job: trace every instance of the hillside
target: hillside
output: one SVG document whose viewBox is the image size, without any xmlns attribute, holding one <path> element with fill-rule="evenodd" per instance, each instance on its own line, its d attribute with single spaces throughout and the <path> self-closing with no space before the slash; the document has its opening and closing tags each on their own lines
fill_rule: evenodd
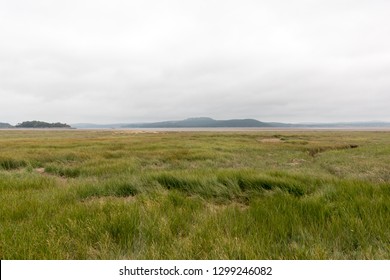
<svg viewBox="0 0 390 280">
<path fill-rule="evenodd" d="M 66 124 L 57 122 L 58 123 L 50 123 L 39 121 L 27 121 L 20 123 L 15 126 L 17 128 L 70 128 L 72 127 Z"/>
<path fill-rule="evenodd" d="M 206 117 L 201 117 L 197 118 L 189 118 L 184 120 L 143 123 L 115 123 L 107 124 L 79 123 L 70 125 L 75 128 L 86 129 L 104 129 L 111 128 L 115 129 L 126 128 L 230 128 L 257 128 L 266 127 L 273 128 L 385 128 L 390 127 L 390 122 L 346 122 L 324 123 L 291 123 L 269 122 L 263 122 L 253 119 L 241 119 L 217 120 Z"/>
<path fill-rule="evenodd" d="M 122 126 L 124 128 L 184 128 L 189 127 L 187 128 L 200 127 L 269 127 L 270 125 L 266 123 L 261 122 L 254 119 L 242 119 L 220 120 L 215 120 L 211 118 L 203 117 L 198 118 L 189 118 L 184 120 L 174 121 L 168 121 L 149 123 L 130 124 Z"/>
</svg>

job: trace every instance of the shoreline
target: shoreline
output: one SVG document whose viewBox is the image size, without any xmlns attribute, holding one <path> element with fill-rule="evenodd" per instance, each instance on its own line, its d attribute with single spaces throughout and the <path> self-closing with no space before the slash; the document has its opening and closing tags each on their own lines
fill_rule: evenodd
<svg viewBox="0 0 390 280">
<path fill-rule="evenodd" d="M 0 131 L 123 131 L 148 132 L 152 133 L 155 132 L 255 132 L 278 131 L 303 131 L 301 132 L 310 131 L 353 131 L 382 132 L 386 132 L 390 131 L 390 127 L 184 127 L 182 128 L 0 128 Z"/>
</svg>

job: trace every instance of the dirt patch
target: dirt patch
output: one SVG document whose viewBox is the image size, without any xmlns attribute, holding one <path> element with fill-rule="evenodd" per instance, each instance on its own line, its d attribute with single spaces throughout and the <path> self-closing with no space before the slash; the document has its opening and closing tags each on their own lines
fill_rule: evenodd
<svg viewBox="0 0 390 280">
<path fill-rule="evenodd" d="M 303 159 L 300 159 L 294 158 L 289 164 L 294 166 L 302 164 L 307 161 Z"/>
<path fill-rule="evenodd" d="M 147 133 L 156 134 L 160 132 L 156 131 L 152 131 L 136 130 L 122 130 L 120 131 L 116 131 L 112 133 L 115 135 L 119 135 L 136 134 L 149 134 Z"/>
<path fill-rule="evenodd" d="M 260 139 L 257 141 L 264 143 L 277 143 L 284 142 L 281 139 L 277 138 L 262 138 L 264 139 Z"/>
<path fill-rule="evenodd" d="M 45 174 L 45 168 L 38 168 L 34 169 L 34 171 L 40 174 Z"/>
<path fill-rule="evenodd" d="M 61 184 L 63 185 L 67 182 L 67 178 L 63 176 L 60 176 L 52 174 L 46 172 L 45 168 L 35 168 L 34 171 L 39 174 L 43 176 L 46 176 L 54 178 L 59 182 L 63 183 Z"/>
<path fill-rule="evenodd" d="M 356 144 L 345 144 L 347 145 L 333 146 L 324 146 L 316 147 L 308 149 L 308 152 L 310 156 L 314 157 L 318 154 L 328 151 L 337 150 L 354 149 L 360 147 Z"/>
<path fill-rule="evenodd" d="M 249 208 L 249 206 L 245 204 L 237 202 L 231 202 L 233 203 L 222 204 L 210 203 L 206 203 L 206 208 L 212 213 L 216 213 L 224 210 L 231 207 L 236 207 L 238 210 L 243 211 Z"/>
</svg>

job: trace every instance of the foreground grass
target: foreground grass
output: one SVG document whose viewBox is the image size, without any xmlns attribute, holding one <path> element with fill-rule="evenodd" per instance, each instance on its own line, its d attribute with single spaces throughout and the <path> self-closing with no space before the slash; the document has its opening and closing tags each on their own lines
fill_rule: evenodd
<svg viewBox="0 0 390 280">
<path fill-rule="evenodd" d="M 132 134 L 124 131 L 0 131 L 0 259 L 390 259 L 390 132 L 296 132 L 206 133 L 197 132 Z"/>
</svg>

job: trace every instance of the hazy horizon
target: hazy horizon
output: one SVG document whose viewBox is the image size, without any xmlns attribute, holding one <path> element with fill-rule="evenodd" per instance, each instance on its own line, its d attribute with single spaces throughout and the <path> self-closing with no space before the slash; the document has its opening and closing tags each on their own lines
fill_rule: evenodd
<svg viewBox="0 0 390 280">
<path fill-rule="evenodd" d="M 118 124 L 128 124 L 147 123 L 151 123 L 176 121 L 180 121 L 189 119 L 204 118 L 210 118 L 208 117 L 203 116 L 201 117 L 189 117 L 181 119 L 162 119 L 153 121 L 141 122 L 134 122 L 122 121 L 113 123 L 113 122 L 92 123 L 84 122 L 74 122 L 70 124 L 97 124 L 101 125 Z M 337 123 L 360 123 L 358 122 L 367 123 L 390 123 L 390 122 L 383 121 L 379 120 L 368 120 L 366 121 L 350 121 L 346 122 L 342 121 L 322 122 L 290 122 L 286 121 L 286 122 L 282 121 L 276 123 L 282 123 L 289 124 L 287 123 L 298 124 L 316 124 Z M 275 121 L 264 121 L 256 119 L 254 119 L 261 122 L 272 123 Z M 217 120 L 233 120 L 231 119 L 226 119 L 228 118 L 220 119 L 216 119 L 212 118 L 212 119 Z M 248 118 L 241 118 L 244 119 L 250 119 Z"/>
<path fill-rule="evenodd" d="M 71 123 L 96 123 L 100 124 L 153 122 L 185 119 L 191 117 L 205 116 L 215 119 L 255 119 L 263 122 L 312 123 L 377 121 L 390 122 L 388 106 L 390 102 L 390 18 L 388 14 L 390 2 L 382 0 L 362 1 L 342 0 L 338 1 L 280 0 L 258 1 L 252 0 L 146 1 L 100 0 L 71 0 L 63 2 L 44 0 L 0 1 L 0 34 L 2 41 L 0 48 L 0 121 L 14 124 L 30 120 Z"/>
<path fill-rule="evenodd" d="M 169 122 L 180 121 L 195 118 L 209 118 L 202 115 L 202 117 L 186 117 L 182 119 L 163 119 L 152 121 L 139 121 L 141 122 L 134 121 L 130 121 L 104 122 L 67 122 L 59 120 L 60 119 L 54 121 L 50 120 L 32 119 L 15 122 L 9 122 L 1 120 L 0 119 L 0 123 L 7 123 L 14 126 L 23 122 L 30 121 L 40 121 L 50 123 L 64 123 L 70 125 L 87 124 L 100 125 L 123 124 L 137 124 L 148 123 Z M 354 121 L 328 121 L 330 122 L 322 121 L 315 122 L 309 121 L 296 122 L 282 121 L 265 121 L 253 118 L 237 118 L 241 120 L 246 119 L 253 119 L 261 122 L 268 123 L 298 124 L 302 125 L 307 124 L 307 125 L 314 124 L 331 124 L 354 123 L 390 123 L 390 122 L 381 120 L 376 120 Z M 217 119 L 211 118 L 217 120 L 232 120 L 236 118 L 234 118 L 230 119 L 226 118 Z"/>
</svg>

